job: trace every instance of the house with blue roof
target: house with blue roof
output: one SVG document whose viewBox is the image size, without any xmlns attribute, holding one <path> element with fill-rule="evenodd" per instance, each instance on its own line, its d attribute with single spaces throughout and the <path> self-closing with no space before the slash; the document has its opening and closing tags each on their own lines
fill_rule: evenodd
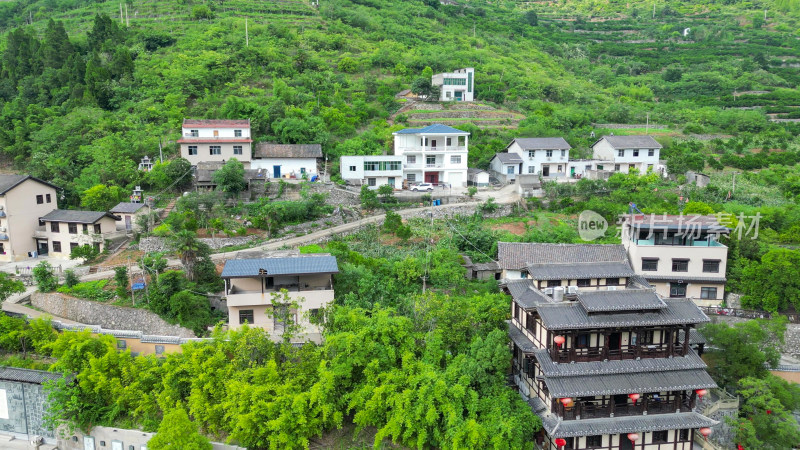
<svg viewBox="0 0 800 450">
<path fill-rule="evenodd" d="M 435 185 L 458 187 L 466 187 L 467 181 L 467 175 L 468 141 L 470 133 L 440 124 L 435 124 L 420 128 L 407 128 L 393 133 L 394 139 L 394 154 L 404 158 L 403 177 L 407 183 L 431 183 Z"/>
<path fill-rule="evenodd" d="M 339 272 L 336 258 L 328 254 L 297 254 L 288 256 L 252 257 L 243 257 L 226 261 L 221 276 L 225 283 L 225 291 L 230 329 L 238 328 L 245 323 L 267 330 L 273 339 L 280 340 L 286 328 L 293 324 L 299 325 L 300 330 L 290 341 L 299 343 L 310 341 L 318 343 L 322 341 L 321 329 L 318 321 L 324 308 L 334 300 L 333 275 Z M 285 289 L 286 295 L 281 294 Z"/>
</svg>

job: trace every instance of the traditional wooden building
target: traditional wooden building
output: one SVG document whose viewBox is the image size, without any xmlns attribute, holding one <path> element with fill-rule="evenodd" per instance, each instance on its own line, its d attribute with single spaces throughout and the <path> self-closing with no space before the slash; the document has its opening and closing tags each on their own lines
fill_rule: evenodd
<svg viewBox="0 0 800 450">
<path fill-rule="evenodd" d="M 557 268 L 535 268 L 526 279 L 508 281 L 503 288 L 512 296 L 509 332 L 513 345 L 513 371 L 515 383 L 534 411 L 542 419 L 543 429 L 536 439 L 538 449 L 618 449 L 691 450 L 694 434 L 700 430 L 707 432 L 716 422 L 697 412 L 694 407 L 707 389 L 716 387 L 697 351 L 702 351 L 702 339 L 693 327 L 709 320 L 692 301 L 684 298 L 661 298 L 643 278 L 624 272 L 632 269 L 603 262 L 579 265 L 580 275 L 590 279 L 621 278 L 611 290 L 602 283 L 575 289 L 563 289 L 564 285 L 541 289 L 542 276 L 550 272 L 550 281 L 560 278 L 551 273 Z M 574 264 L 563 265 L 562 281 L 575 279 Z"/>
</svg>

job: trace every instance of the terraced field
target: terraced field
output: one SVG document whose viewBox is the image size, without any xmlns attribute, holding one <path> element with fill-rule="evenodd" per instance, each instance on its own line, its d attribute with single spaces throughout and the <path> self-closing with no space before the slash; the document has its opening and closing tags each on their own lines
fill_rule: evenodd
<svg viewBox="0 0 800 450">
<path fill-rule="evenodd" d="M 416 102 L 403 109 L 401 114 L 407 117 L 408 126 L 421 127 L 436 123 L 452 126 L 464 125 L 470 123 L 482 129 L 490 129 L 494 128 L 509 129 L 517 128 L 520 121 L 524 119 L 524 115 L 518 113 L 496 108 L 486 103 L 434 103 Z"/>
</svg>

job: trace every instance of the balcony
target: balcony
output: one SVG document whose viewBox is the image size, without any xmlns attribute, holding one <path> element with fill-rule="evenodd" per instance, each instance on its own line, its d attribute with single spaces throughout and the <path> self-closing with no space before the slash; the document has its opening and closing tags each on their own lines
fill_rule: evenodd
<svg viewBox="0 0 800 450">
<path fill-rule="evenodd" d="M 259 290 L 248 290 L 232 287 L 228 290 L 227 301 L 228 306 L 241 306 L 272 305 L 273 294 L 278 293 L 283 289 L 288 290 L 288 297 L 292 300 L 296 300 L 302 303 L 304 309 L 310 309 L 322 307 L 333 301 L 334 293 L 330 284 L 323 286 L 310 286 L 302 284 L 280 285 L 263 291 Z"/>
<path fill-rule="evenodd" d="M 662 242 L 656 242 L 655 239 L 639 239 L 635 241 L 636 245 L 645 246 L 666 246 L 689 247 L 713 247 L 726 248 L 726 246 L 714 240 L 692 240 L 685 243 L 678 243 L 678 244 Z"/>
<path fill-rule="evenodd" d="M 440 164 L 406 164 L 405 167 L 407 169 L 444 169 L 444 164 L 438 163 Z"/>
<path fill-rule="evenodd" d="M 677 411 L 684 412 L 692 412 L 691 402 L 687 397 L 686 401 L 682 401 L 680 395 L 670 399 L 663 399 L 647 396 L 634 404 L 629 402 L 619 403 L 607 397 L 601 400 L 577 401 L 571 406 L 567 407 L 559 403 L 556 412 L 565 420 L 594 419 L 600 418 L 619 417 L 656 414 L 671 414 Z"/>
<path fill-rule="evenodd" d="M 551 349 L 551 357 L 554 361 L 560 363 L 573 362 L 585 362 L 609 360 L 623 360 L 641 358 L 662 358 L 672 356 L 684 356 L 684 347 L 683 343 L 673 344 L 663 343 L 661 344 L 635 345 L 622 345 L 617 349 L 607 349 L 603 347 L 579 348 L 561 348 Z"/>
<path fill-rule="evenodd" d="M 458 152 L 467 152 L 467 146 L 438 146 L 434 147 L 416 146 L 411 147 L 398 147 L 397 150 L 401 153 L 435 153 Z"/>
</svg>

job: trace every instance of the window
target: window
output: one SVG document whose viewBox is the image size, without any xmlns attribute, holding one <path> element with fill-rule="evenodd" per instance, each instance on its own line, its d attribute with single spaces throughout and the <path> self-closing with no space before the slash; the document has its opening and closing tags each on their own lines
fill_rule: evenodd
<svg viewBox="0 0 800 450">
<path fill-rule="evenodd" d="M 416 174 L 407 174 L 406 178 L 408 182 L 416 182 Z"/>
<path fill-rule="evenodd" d="M 590 448 L 595 447 L 602 447 L 602 435 L 593 435 L 591 436 L 586 436 L 586 447 Z"/>
<path fill-rule="evenodd" d="M 0 243 L 0 254 L 6 254 L 4 247 L 4 244 L 2 243 Z"/>
<path fill-rule="evenodd" d="M 213 136 L 215 137 L 219 137 L 219 130 L 213 130 Z"/>
<path fill-rule="evenodd" d="M 376 186 L 376 178 L 367 178 L 368 186 L 372 186 L 372 187 Z"/>
<path fill-rule="evenodd" d="M 426 166 L 427 164 L 430 168 L 431 167 L 436 165 L 436 157 L 434 156 L 426 156 Z"/>
<path fill-rule="evenodd" d="M 703 272 L 712 273 L 718 273 L 719 271 L 720 265 L 720 261 L 718 260 L 703 260 Z"/>
<path fill-rule="evenodd" d="M 447 137 L 446 140 L 446 146 L 451 146 L 451 139 L 453 138 Z"/>
<path fill-rule="evenodd" d="M 716 299 L 717 297 L 717 288 L 715 287 L 701 287 L 701 299 Z"/>
<path fill-rule="evenodd" d="M 233 151 L 234 155 L 242 155 L 243 153 L 243 146 L 238 145 L 234 145 L 236 146 L 233 146 Z"/>
<path fill-rule="evenodd" d="M 655 150 L 653 149 L 649 149 L 648 152 L 648 156 L 650 156 L 650 157 L 654 156 L 655 152 Z"/>
<path fill-rule="evenodd" d="M 47 203 L 51 203 L 51 194 L 46 194 L 46 201 Z"/>
<path fill-rule="evenodd" d="M 77 243 L 71 242 L 70 245 L 70 252 L 79 246 L 79 244 Z"/>
<path fill-rule="evenodd" d="M 59 225 L 59 223 L 57 222 L 50 222 L 50 226 L 51 232 L 56 233 L 60 232 Z"/>
<path fill-rule="evenodd" d="M 575 347 L 578 348 L 587 348 L 589 345 L 590 340 L 589 339 L 589 334 L 587 333 L 584 333 L 576 335 L 575 340 Z"/>
<path fill-rule="evenodd" d="M 210 155 L 221 155 L 221 146 L 210 146 L 209 149 L 210 151 Z"/>
<path fill-rule="evenodd" d="M 548 157 L 552 157 L 553 154 L 553 150 L 546 150 L 546 156 Z"/>
<path fill-rule="evenodd" d="M 44 196 L 42 195 L 36 195 L 36 203 L 39 204 L 43 204 L 44 202 Z"/>
<path fill-rule="evenodd" d="M 68 226 L 68 230 L 69 234 L 76 234 L 78 233 L 77 228 L 77 224 L 73 223 L 69 223 Z"/>
<path fill-rule="evenodd" d="M 560 287 L 562 283 L 561 284 L 561 280 L 548 280 L 547 283 L 547 287 L 549 288 L 556 287 Z"/>
<path fill-rule="evenodd" d="M 620 164 L 615 164 L 614 169 L 614 171 L 619 172 L 620 170 Z"/>
<path fill-rule="evenodd" d="M 529 166 L 528 169 L 528 173 L 531 174 L 535 174 L 535 166 Z"/>
<path fill-rule="evenodd" d="M 689 260 L 685 259 L 673 259 L 672 262 L 672 271 L 675 272 L 688 272 L 688 264 Z"/>
<path fill-rule="evenodd" d="M 580 287 L 589 287 L 591 284 L 591 279 L 578 279 L 577 282 L 577 286 Z"/>
<path fill-rule="evenodd" d="M 240 310 L 239 313 L 239 323 L 242 324 L 244 323 L 253 324 L 254 320 L 254 310 L 250 309 L 251 310 Z"/>
<path fill-rule="evenodd" d="M 126 349 L 126 341 L 124 340 L 118 340 L 117 343 L 117 348 L 122 350 Z"/>
<path fill-rule="evenodd" d="M 197 155 L 198 153 L 198 147 L 196 146 L 188 146 L 188 153 L 190 156 L 193 155 Z"/>
<path fill-rule="evenodd" d="M 451 164 L 461 164 L 461 156 L 459 155 L 452 155 L 451 158 Z"/>
<path fill-rule="evenodd" d="M 101 224 L 94 224 L 94 233 L 99 234 L 101 234 Z"/>
<path fill-rule="evenodd" d="M 620 279 L 618 278 L 606 278 L 606 286 L 616 286 L 620 285 Z"/>
<path fill-rule="evenodd" d="M 625 150 L 624 149 L 620 149 L 619 151 L 618 149 L 618 157 L 624 157 L 625 153 Z"/>
<path fill-rule="evenodd" d="M 688 441 L 689 439 L 689 430 L 687 429 L 681 429 L 683 430 L 678 430 L 680 431 L 679 440 L 682 441 Z"/>
<path fill-rule="evenodd" d="M 242 130 L 234 130 L 234 137 L 242 137 Z"/>
<path fill-rule="evenodd" d="M 155 345 L 155 354 L 157 355 L 161 355 L 164 353 L 165 349 L 164 345 Z"/>
<path fill-rule="evenodd" d="M 653 438 L 652 442 L 655 443 L 666 443 L 668 438 L 668 432 L 667 430 L 664 430 L 660 431 L 654 431 L 653 434 Z"/>
<path fill-rule="evenodd" d="M 654 338 L 652 330 L 646 330 L 642 331 L 637 331 L 635 338 L 636 338 L 636 342 L 634 342 L 634 345 L 649 345 L 653 344 L 653 338 Z"/>
<path fill-rule="evenodd" d="M 529 159 L 534 159 L 535 157 L 535 150 L 529 150 L 528 153 Z"/>
<path fill-rule="evenodd" d="M 681 283 L 670 283 L 670 297 L 675 298 L 681 298 L 686 297 L 686 286 Z"/>
<path fill-rule="evenodd" d="M 634 157 L 638 157 L 639 155 L 639 149 L 634 149 L 633 151 L 633 155 Z"/>
<path fill-rule="evenodd" d="M 407 156 L 407 163 L 410 164 L 415 164 L 416 162 L 416 156 L 412 155 L 408 155 L 410 156 Z"/>
<path fill-rule="evenodd" d="M 44 227 L 46 224 L 46 222 L 40 218 L 39 219 L 38 223 L 40 227 Z"/>
<path fill-rule="evenodd" d="M 514 170 L 515 166 L 508 166 L 507 169 L 507 174 L 509 174 L 510 175 L 515 173 Z"/>
<path fill-rule="evenodd" d="M 52 243 L 52 247 L 54 252 L 59 252 L 59 254 L 62 250 L 60 241 L 53 241 Z"/>
<path fill-rule="evenodd" d="M 351 172 L 355 172 L 356 170 L 356 166 L 349 166 L 349 171 Z"/>
<path fill-rule="evenodd" d="M 658 259 L 647 259 L 643 258 L 642 261 L 642 271 L 657 271 L 658 269 Z"/>
<path fill-rule="evenodd" d="M 190 137 L 199 137 L 199 130 L 190 130 Z"/>
<path fill-rule="evenodd" d="M 557 172 L 561 173 L 562 171 L 562 165 L 558 165 L 557 168 Z"/>
<path fill-rule="evenodd" d="M 88 232 L 88 224 L 82 224 L 82 230 L 84 234 L 87 234 Z"/>
<path fill-rule="evenodd" d="M 561 158 L 565 158 L 566 156 L 566 151 L 567 150 L 563 149 L 561 151 Z"/>
<path fill-rule="evenodd" d="M 324 316 L 322 310 L 323 309 L 315 308 L 314 309 L 310 309 L 309 314 L 309 318 L 311 322 L 316 324 L 320 324 L 323 322 Z"/>
</svg>

